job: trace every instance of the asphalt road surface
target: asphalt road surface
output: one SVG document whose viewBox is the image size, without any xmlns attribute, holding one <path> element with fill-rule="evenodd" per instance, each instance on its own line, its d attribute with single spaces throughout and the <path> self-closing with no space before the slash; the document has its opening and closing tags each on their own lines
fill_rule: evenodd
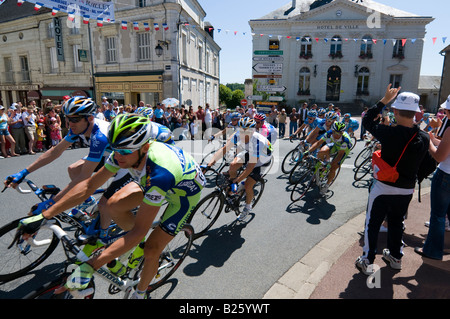
<svg viewBox="0 0 450 319">
<path fill-rule="evenodd" d="M 296 145 L 286 140 L 277 140 L 275 156 L 275 164 L 267 177 L 266 188 L 260 201 L 254 209 L 254 217 L 247 223 L 236 223 L 234 213 L 222 214 L 207 235 L 195 241 L 192 249 L 185 261 L 169 282 L 154 292 L 152 298 L 231 299 L 261 299 L 276 281 L 312 248 L 329 234 L 353 217 L 365 210 L 368 192 L 368 178 L 355 183 L 353 179 L 353 161 L 364 145 L 359 141 L 344 163 L 338 178 L 331 187 L 326 198 L 320 197 L 317 190 L 312 191 L 303 199 L 293 204 L 290 200 L 290 186 L 286 176 L 281 172 L 280 165 L 285 154 Z M 58 246 L 55 252 L 40 266 L 29 274 L 13 281 L 0 285 L 0 299 L 21 298 L 33 289 L 50 280 L 60 271 L 64 258 L 62 246 Z M 86 148 L 67 151 L 55 162 L 28 176 L 38 185 L 54 184 L 62 188 L 68 183 L 67 166 L 88 154 Z M 37 197 L 32 194 L 24 195 L 9 189 L 0 195 L 1 201 L 0 221 L 1 225 L 25 215 L 31 206 L 37 202 Z M 0 177 L 3 181 L 7 175 L 20 171 L 32 162 L 38 155 L 24 155 L 17 158 L 0 159 Z M 182 141 L 176 143 L 192 154 L 200 161 L 203 153 L 215 146 L 202 141 Z M 106 284 L 97 278 L 95 298 L 121 298 L 120 294 L 112 296 L 108 294 Z M 212 189 L 205 189 L 205 194 Z"/>
</svg>

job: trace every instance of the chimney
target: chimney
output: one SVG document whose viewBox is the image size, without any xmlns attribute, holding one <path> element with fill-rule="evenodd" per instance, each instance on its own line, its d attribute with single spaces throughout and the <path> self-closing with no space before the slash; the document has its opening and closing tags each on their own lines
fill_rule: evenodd
<svg viewBox="0 0 450 319">
<path fill-rule="evenodd" d="M 284 12 L 285 17 L 286 16 L 290 14 L 296 7 L 296 0 L 292 0 L 292 3 L 291 8 Z"/>
</svg>

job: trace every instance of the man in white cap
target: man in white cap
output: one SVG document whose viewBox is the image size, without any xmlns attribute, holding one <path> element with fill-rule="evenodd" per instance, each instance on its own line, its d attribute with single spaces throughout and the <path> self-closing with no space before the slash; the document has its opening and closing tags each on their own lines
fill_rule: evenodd
<svg viewBox="0 0 450 319">
<path fill-rule="evenodd" d="M 387 218 L 388 224 L 387 249 L 383 249 L 383 258 L 393 269 L 401 270 L 403 224 L 404 219 L 414 192 L 419 166 L 428 151 L 429 143 L 429 136 L 414 123 L 415 112 L 420 112 L 419 103 L 420 98 L 417 94 L 406 92 L 399 94 L 392 107 L 398 125 L 388 126 L 380 124 L 375 120 L 382 111 L 384 107 L 394 99 L 401 88 L 392 88 L 390 83 L 384 97 L 374 106 L 368 110 L 362 121 L 365 127 L 381 144 L 381 158 L 393 168 L 398 161 L 396 168 L 399 175 L 395 182 L 382 181 L 375 179 L 370 189 L 366 216 L 363 253 L 356 261 L 356 265 L 364 274 L 369 275 L 374 273 L 373 265 L 377 249 L 378 234 L 382 223 Z"/>
</svg>

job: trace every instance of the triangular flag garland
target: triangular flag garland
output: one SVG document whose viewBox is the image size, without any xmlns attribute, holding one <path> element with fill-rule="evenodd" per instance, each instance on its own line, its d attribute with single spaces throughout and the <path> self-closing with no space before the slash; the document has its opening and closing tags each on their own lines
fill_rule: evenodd
<svg viewBox="0 0 450 319">
<path fill-rule="evenodd" d="M 260 34 L 236 31 L 236 30 L 231 32 L 235 36 L 241 33 L 244 36 L 248 35 L 262 37 L 267 36 L 270 38 L 276 37 L 279 41 L 284 38 L 288 40 L 293 39 L 298 42 L 312 42 L 314 39 L 318 44 L 322 39 L 325 44 L 331 41 L 331 45 L 335 41 L 339 41 L 339 38 L 323 38 L 313 37 L 315 38 L 292 35 L 278 35 L 260 33 Z M 393 46 L 399 41 L 404 47 L 409 40 L 413 44 L 417 42 L 417 40 L 421 40 L 425 43 L 427 38 L 413 38 L 391 39 L 367 39 L 361 39 L 353 38 L 353 40 L 356 44 L 359 40 L 365 44 L 370 42 L 376 45 L 378 41 L 382 41 L 385 46 L 388 40 L 392 41 Z M 216 31 L 219 35 L 228 35 L 231 30 L 225 30 L 222 28 L 215 29 L 211 27 L 207 31 L 212 32 Z M 97 17 L 97 27 L 103 27 L 105 20 L 101 17 Z M 45 5 L 40 2 L 36 2 L 34 8 L 35 11 L 39 11 Z M 128 29 L 128 21 L 121 21 L 121 27 L 124 31 Z M 151 31 L 150 24 L 143 21 L 144 31 Z M 84 14 L 83 19 L 83 24 L 89 24 L 90 16 Z M 137 31 L 141 30 L 139 26 L 139 22 L 133 22 L 133 29 Z M 153 28 L 156 32 L 160 30 L 160 23 L 153 23 Z M 68 13 L 68 19 L 72 22 L 75 18 L 75 13 Z M 52 11 L 53 16 L 62 11 L 53 6 Z M 185 27 L 197 28 L 195 25 L 191 26 L 188 21 L 181 24 Z M 162 27 L 164 31 L 168 31 L 170 26 L 166 23 L 162 23 Z M 436 44 L 438 37 L 430 37 L 434 46 Z M 17 6 L 21 6 L 26 0 L 17 0 Z M 109 23 L 115 23 L 115 21 L 106 17 L 105 21 Z M 448 36 L 441 37 L 443 44 L 446 43 Z M 347 42 L 352 39 L 345 38 L 340 40 L 343 42 Z M 0 4 L 3 2 L 0 0 Z"/>
</svg>

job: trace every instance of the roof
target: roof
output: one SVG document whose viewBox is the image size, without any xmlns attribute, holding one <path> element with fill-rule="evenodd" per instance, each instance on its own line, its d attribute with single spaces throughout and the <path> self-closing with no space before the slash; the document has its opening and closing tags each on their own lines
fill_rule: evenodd
<svg viewBox="0 0 450 319">
<path fill-rule="evenodd" d="M 46 13 L 51 12 L 51 9 L 43 7 L 38 11 L 34 10 L 34 3 L 28 2 L 25 1 L 20 7 L 17 4 L 17 0 L 7 0 L 0 6 L 0 23 L 11 21 L 34 15 L 38 15 Z"/>
<path fill-rule="evenodd" d="M 438 89 L 439 90 L 441 83 L 441 76 L 431 76 L 421 75 L 419 79 L 419 84 L 418 89 L 421 90 L 425 89 L 426 90 L 434 90 Z"/>
<path fill-rule="evenodd" d="M 282 7 L 273 11 L 266 15 L 260 18 L 260 20 L 275 19 L 286 19 L 291 18 L 300 14 L 311 11 L 316 9 L 310 9 L 311 4 L 313 4 L 313 7 L 319 7 L 334 1 L 324 0 L 297 0 L 295 9 L 291 11 L 286 15 L 285 14 L 292 6 L 293 1 L 291 1 Z M 421 17 L 418 15 L 401 10 L 370 0 L 359 1 L 358 3 L 354 2 L 351 0 L 344 0 L 363 7 L 365 12 L 368 9 L 383 13 L 383 14 L 399 18 L 414 17 Z"/>
</svg>

